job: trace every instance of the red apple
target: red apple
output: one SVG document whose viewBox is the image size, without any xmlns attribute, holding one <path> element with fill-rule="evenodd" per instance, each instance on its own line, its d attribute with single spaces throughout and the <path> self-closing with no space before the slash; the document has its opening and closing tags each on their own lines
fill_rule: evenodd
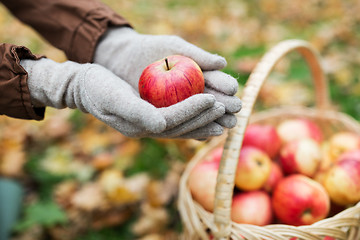
<svg viewBox="0 0 360 240">
<path fill-rule="evenodd" d="M 261 150 L 255 147 L 249 146 L 245 146 L 241 149 L 235 177 L 235 184 L 239 189 L 246 190 L 257 190 L 263 187 L 270 174 L 271 168 L 271 160 L 267 154 Z"/>
<path fill-rule="evenodd" d="M 281 145 L 281 140 L 274 126 L 269 124 L 249 124 L 246 129 L 244 135 L 243 142 L 242 146 L 253 146 L 259 148 L 268 154 L 270 158 L 274 158 L 278 153 L 280 149 Z"/>
<path fill-rule="evenodd" d="M 323 181 L 324 186 L 333 202 L 339 205 L 345 206 L 345 205 L 357 203 L 360 199 L 360 161 L 351 157 L 349 153 L 348 156 L 342 156 L 338 157 L 342 160 L 338 160 L 333 167 L 330 168 L 325 177 Z M 344 158 L 348 157 L 350 158 Z"/>
<path fill-rule="evenodd" d="M 203 74 L 197 63 L 191 59 L 187 57 L 179 55 L 173 55 L 157 61 L 149 65 L 144 69 L 140 78 L 138 87 L 141 98 L 149 102 L 158 108 L 170 106 L 198 93 L 203 93 L 205 85 Z"/>
<path fill-rule="evenodd" d="M 220 162 L 218 161 L 202 161 L 197 164 L 191 171 L 188 181 L 189 188 L 194 200 L 198 202 L 206 210 L 211 212 L 213 211 L 215 196 L 215 189 L 216 185 L 219 166 Z"/>
<path fill-rule="evenodd" d="M 320 144 L 322 158 L 321 161 L 317 174 L 320 172 L 325 172 L 333 165 L 333 161 L 331 156 L 330 153 L 330 145 L 328 140 L 324 141 Z"/>
<path fill-rule="evenodd" d="M 360 149 L 360 136 L 354 133 L 350 132 L 337 132 L 331 136 L 328 142 L 329 142 L 329 151 L 332 161 L 336 161 L 339 156 L 343 153 L 351 150 Z"/>
<path fill-rule="evenodd" d="M 299 139 L 307 137 L 309 137 L 320 143 L 323 139 L 323 135 L 321 130 L 318 125 L 314 122 L 307 119 L 299 118 L 295 118 L 297 119 L 288 119 L 281 122 L 277 127 L 277 131 L 279 135 L 281 140 L 285 143 L 290 141 Z"/>
<path fill-rule="evenodd" d="M 273 192 L 272 203 L 274 212 L 277 218 L 282 222 L 286 224 L 298 226 L 301 225 L 309 225 L 327 217 L 330 209 L 330 200 L 328 195 L 323 186 L 310 178 L 300 174 L 293 174 L 282 179 L 277 185 Z"/>
<path fill-rule="evenodd" d="M 264 190 L 268 192 L 272 192 L 275 187 L 280 180 L 284 177 L 284 175 L 281 168 L 279 164 L 275 162 L 272 162 L 271 165 L 271 169 L 270 174 L 263 187 Z"/>
<path fill-rule="evenodd" d="M 349 150 L 341 154 L 337 159 L 337 161 L 341 161 L 345 159 L 351 159 L 355 160 L 360 161 L 360 149 L 356 149 L 354 150 Z"/>
<path fill-rule="evenodd" d="M 289 142 L 285 144 L 281 150 L 279 159 L 281 163 L 284 173 L 288 174 L 295 173 L 300 173 L 310 177 L 314 176 L 320 165 L 322 158 L 320 145 L 314 140 L 310 138 L 301 138 L 303 139 L 294 140 Z"/>
<path fill-rule="evenodd" d="M 323 170 L 319 169 L 312 178 L 313 179 L 318 182 L 322 185 L 324 184 L 324 180 L 327 174 L 327 171 L 329 170 Z"/>
<path fill-rule="evenodd" d="M 269 195 L 264 191 L 251 191 L 234 194 L 233 198 L 231 212 L 231 218 L 234 222 L 239 223 L 246 224 L 250 224 L 262 226 L 270 224 L 272 220 L 272 212 L 271 199 Z"/>
<path fill-rule="evenodd" d="M 211 161 L 220 162 L 222 155 L 223 151 L 223 147 L 222 146 L 214 148 L 211 152 L 210 150 L 210 152 L 205 158 L 204 160 L 207 161 Z"/>
<path fill-rule="evenodd" d="M 328 236 L 326 236 L 322 239 L 325 240 L 335 240 L 335 238 Z"/>
</svg>

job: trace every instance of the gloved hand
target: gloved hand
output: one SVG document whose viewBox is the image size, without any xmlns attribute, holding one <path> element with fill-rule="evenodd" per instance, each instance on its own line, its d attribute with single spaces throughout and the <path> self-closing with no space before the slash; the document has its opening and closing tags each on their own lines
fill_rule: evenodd
<svg viewBox="0 0 360 240">
<path fill-rule="evenodd" d="M 219 70 L 226 66 L 226 60 L 222 57 L 205 51 L 195 46 L 176 36 L 160 35 L 148 35 L 140 34 L 128 27 L 122 27 L 120 28 L 110 28 L 98 43 L 94 57 L 94 62 L 100 64 L 113 72 L 118 76 L 126 81 L 137 90 L 139 78 L 144 68 L 151 63 L 167 56 L 177 54 L 186 56 L 192 58 L 200 67 L 203 71 L 205 80 L 205 93 L 209 93 L 215 96 L 217 101 L 225 104 L 226 114 L 215 121 L 225 127 L 230 128 L 234 127 L 236 123 L 236 118 L 233 114 L 241 110 L 241 100 L 234 96 L 238 89 L 238 85 L 237 80 Z"/>
<path fill-rule="evenodd" d="M 202 139 L 223 134 L 223 127 L 212 122 L 225 114 L 225 108 L 223 104 L 217 102 L 212 94 L 197 94 L 177 104 L 164 108 L 157 108 L 139 97 L 138 93 L 126 82 L 102 66 L 95 64 L 80 64 L 70 61 L 59 63 L 44 58 L 39 60 L 21 60 L 20 64 L 28 72 L 28 83 L 32 104 L 36 107 L 50 106 L 56 108 L 77 108 L 86 113 L 90 113 L 100 120 L 127 136 L 132 137 L 186 138 Z"/>
</svg>

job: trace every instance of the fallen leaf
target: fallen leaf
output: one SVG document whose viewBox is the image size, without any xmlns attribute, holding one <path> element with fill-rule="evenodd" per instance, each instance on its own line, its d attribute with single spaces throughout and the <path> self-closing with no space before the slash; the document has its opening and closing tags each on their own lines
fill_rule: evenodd
<svg viewBox="0 0 360 240">
<path fill-rule="evenodd" d="M 86 183 L 81 189 L 77 191 L 73 194 L 71 199 L 71 203 L 73 206 L 82 210 L 89 211 L 93 211 L 105 208 L 107 207 L 107 203 L 105 199 L 105 196 L 101 189 L 97 184 L 93 183 Z"/>
</svg>

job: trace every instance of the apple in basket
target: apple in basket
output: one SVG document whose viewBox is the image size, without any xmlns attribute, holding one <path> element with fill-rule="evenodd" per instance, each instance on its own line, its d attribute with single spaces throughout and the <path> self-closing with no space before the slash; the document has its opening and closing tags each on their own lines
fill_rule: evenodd
<svg viewBox="0 0 360 240">
<path fill-rule="evenodd" d="M 300 173 L 310 177 L 314 176 L 318 169 L 320 165 L 322 158 L 321 148 L 320 144 L 311 138 L 306 137 L 306 138 L 299 139 L 288 142 L 283 146 L 281 150 L 279 159 L 283 170 L 285 174 Z"/>
<path fill-rule="evenodd" d="M 264 185 L 270 174 L 271 168 L 271 160 L 269 156 L 264 152 L 258 148 L 250 146 L 245 146 L 241 148 L 237 167 L 235 177 L 235 184 L 237 188 L 247 191 L 252 190 L 256 190 L 261 189 Z"/>
<path fill-rule="evenodd" d="M 360 148 L 358 149 L 350 150 L 343 153 L 338 157 L 336 162 L 339 161 L 341 161 L 347 159 L 351 159 L 355 160 L 360 161 Z"/>
<path fill-rule="evenodd" d="M 193 95 L 204 92 L 205 83 L 202 71 L 196 62 L 187 57 L 179 55 L 172 55 L 148 65 L 143 71 L 140 77 L 138 87 L 141 98 L 149 102 L 158 108 L 170 106 L 183 100 Z"/>
<path fill-rule="evenodd" d="M 209 155 L 205 157 L 206 162 L 207 161 L 211 161 L 220 162 L 222 155 L 223 151 L 223 147 L 221 146 L 219 147 L 217 147 L 211 151 Z"/>
<path fill-rule="evenodd" d="M 330 209 L 330 200 L 326 191 L 322 185 L 310 178 L 301 174 L 293 174 L 282 179 L 277 185 L 273 192 L 272 200 L 272 204 L 275 215 L 282 223 L 298 226 L 301 225 L 307 225 L 312 224 L 327 217 Z"/>
<path fill-rule="evenodd" d="M 360 201 L 360 170 L 359 149 L 351 152 L 343 153 L 332 167 L 328 171 L 324 177 L 323 184 L 325 188 L 329 194 L 331 200 L 337 204 L 344 206 L 349 204 L 353 204 Z"/>
<path fill-rule="evenodd" d="M 268 154 L 270 158 L 274 158 L 278 153 L 280 149 L 281 145 L 281 140 L 274 126 L 269 124 L 249 124 L 246 129 L 244 135 L 243 142 L 242 146 L 253 146 L 259 148 Z"/>
<path fill-rule="evenodd" d="M 216 187 L 218 171 L 221 158 L 222 151 L 222 147 L 219 147 L 210 152 L 210 154 L 202 161 L 196 164 L 190 173 L 188 180 L 188 184 L 189 188 L 194 200 L 198 202 L 204 209 L 211 212 L 213 211 L 215 196 L 215 187 Z"/>
<path fill-rule="evenodd" d="M 293 119 L 288 119 L 284 120 L 278 124 L 277 129 L 279 136 L 283 143 L 285 143 L 294 140 L 306 137 L 309 137 L 320 143 L 323 139 L 323 134 L 321 130 L 318 125 L 314 122 L 307 119 L 301 118 L 295 118 Z"/>
<path fill-rule="evenodd" d="M 263 187 L 264 190 L 268 192 L 272 192 L 275 187 L 278 183 L 284 176 L 283 172 L 280 166 L 277 162 L 272 161 L 271 165 L 271 169 L 270 174 L 265 183 Z"/>
<path fill-rule="evenodd" d="M 269 195 L 265 191 L 261 191 L 257 190 L 258 191 L 252 191 L 236 193 L 233 197 L 232 203 L 231 214 L 231 220 L 237 223 L 258 225 L 261 226 L 267 225 L 271 223 L 273 214 L 272 213 L 271 199 Z"/>
<path fill-rule="evenodd" d="M 358 149 L 360 148 L 360 136 L 356 134 L 351 132 L 343 131 L 344 132 L 339 132 L 335 133 L 330 137 L 328 141 L 329 147 L 329 154 L 332 161 L 336 161 L 339 156 L 343 153 L 347 151 Z"/>
</svg>

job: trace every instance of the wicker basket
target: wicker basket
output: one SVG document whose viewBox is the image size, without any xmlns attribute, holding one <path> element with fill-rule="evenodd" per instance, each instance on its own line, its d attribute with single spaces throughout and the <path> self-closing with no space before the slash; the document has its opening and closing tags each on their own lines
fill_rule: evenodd
<svg viewBox="0 0 360 240">
<path fill-rule="evenodd" d="M 330 236 L 339 239 L 360 239 L 360 203 L 341 212 L 336 215 L 317 222 L 311 225 L 297 227 L 283 224 L 273 224 L 261 227 L 247 224 L 238 224 L 231 221 L 230 216 L 234 184 L 235 172 L 245 129 L 248 123 L 271 123 L 275 124 L 286 118 L 295 117 L 306 117 L 318 123 L 324 132 L 325 137 L 340 130 L 347 130 L 360 134 L 360 124 L 349 116 L 331 109 L 327 83 L 320 62 L 318 54 L 308 42 L 300 40 L 286 40 L 273 47 L 260 61 L 250 76 L 242 94 L 243 108 L 237 115 L 238 122 L 235 128 L 229 130 L 226 136 L 219 137 L 212 140 L 194 156 L 188 164 L 182 176 L 180 183 L 179 201 L 178 205 L 184 227 L 183 239 L 209 239 L 209 232 L 217 239 L 244 239 L 240 236 L 252 240 L 268 239 L 275 240 L 287 240 L 293 237 L 309 240 L 321 240 L 325 236 Z M 310 68 L 315 90 L 315 107 L 280 107 L 256 113 L 252 113 L 255 101 L 263 84 L 278 61 L 291 51 L 298 51 L 308 64 Z M 222 144 L 224 148 L 217 179 L 214 210 L 213 214 L 207 211 L 196 202 L 192 198 L 187 182 L 191 169 L 213 149 Z"/>
</svg>

